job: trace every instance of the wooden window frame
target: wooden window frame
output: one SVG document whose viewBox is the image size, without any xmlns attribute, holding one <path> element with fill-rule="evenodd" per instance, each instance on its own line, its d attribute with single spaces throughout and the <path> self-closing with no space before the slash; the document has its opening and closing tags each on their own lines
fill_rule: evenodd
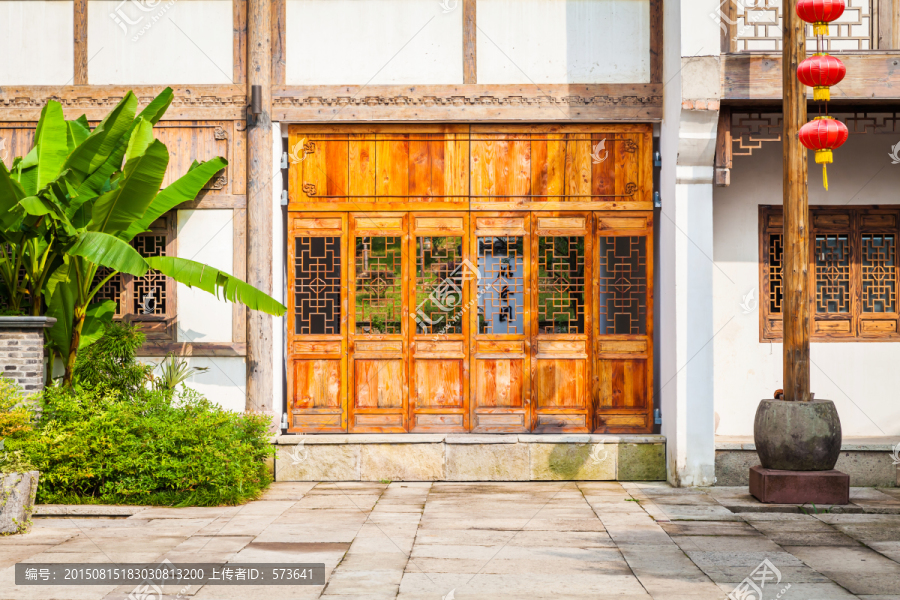
<svg viewBox="0 0 900 600">
<path fill-rule="evenodd" d="M 873 233 L 894 234 L 894 274 L 895 296 L 900 287 L 900 207 L 873 206 L 848 207 L 836 206 L 811 206 L 809 215 L 810 233 L 810 259 L 809 272 L 810 280 L 811 340 L 817 342 L 885 342 L 900 341 L 900 301 L 895 300 L 894 311 L 881 313 L 862 312 L 863 288 L 861 257 L 863 235 Z M 833 233 L 848 234 L 850 242 L 850 310 L 845 313 L 816 313 L 816 235 Z M 782 342 L 783 321 L 782 312 L 774 311 L 770 305 L 770 264 L 769 245 L 773 235 L 783 235 L 783 206 L 759 205 L 759 326 L 761 342 Z"/>
</svg>

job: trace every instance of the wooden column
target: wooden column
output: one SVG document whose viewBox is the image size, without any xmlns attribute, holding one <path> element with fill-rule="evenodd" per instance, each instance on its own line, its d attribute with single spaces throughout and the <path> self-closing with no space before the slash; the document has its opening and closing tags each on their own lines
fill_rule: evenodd
<svg viewBox="0 0 900 600">
<path fill-rule="evenodd" d="M 806 25 L 796 14 L 796 0 L 785 0 L 783 12 L 783 167 L 784 235 L 784 321 L 783 325 L 784 399 L 790 401 L 808 401 L 810 381 L 809 366 L 810 339 L 809 218 L 807 186 L 807 149 L 800 144 L 798 136 L 799 128 L 807 122 L 806 89 L 798 80 L 796 74 L 799 63 L 805 59 Z"/>
<path fill-rule="evenodd" d="M 74 42 L 74 66 L 72 83 L 76 85 L 86 85 L 88 82 L 88 72 L 87 21 L 87 0 L 76 0 L 73 2 L 74 12 L 74 34 L 73 38 Z"/>
<path fill-rule="evenodd" d="M 261 86 L 262 112 L 252 125 L 248 124 L 247 139 L 247 263 L 248 282 L 268 294 L 272 294 L 273 215 L 272 204 L 272 183 L 273 179 L 271 105 L 271 11 L 270 0 L 247 0 L 248 49 L 247 94 L 249 104 L 253 84 Z M 248 310 L 247 327 L 247 391 L 246 410 L 271 413 L 273 404 L 273 356 L 272 317 L 261 312 Z M 280 399 L 275 404 L 275 421 L 279 420 L 281 408 Z"/>
</svg>

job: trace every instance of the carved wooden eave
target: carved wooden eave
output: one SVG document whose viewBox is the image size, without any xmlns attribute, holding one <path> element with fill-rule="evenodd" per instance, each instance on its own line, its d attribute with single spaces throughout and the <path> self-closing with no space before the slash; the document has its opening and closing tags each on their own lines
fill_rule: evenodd
<svg viewBox="0 0 900 600">
<path fill-rule="evenodd" d="M 101 120 L 124 96 L 131 89 L 139 100 L 139 111 L 167 86 L 162 85 L 144 86 L 0 86 L 0 121 L 38 121 L 42 107 L 51 99 L 59 101 L 62 105 L 67 118 L 76 118 L 82 114 L 91 120 Z M 193 119 L 216 120 L 244 119 L 247 102 L 245 87 L 241 85 L 192 85 L 188 86 L 172 86 L 175 96 L 171 106 L 163 118 L 167 120 Z"/>
<path fill-rule="evenodd" d="M 563 122 L 598 121 L 660 121 L 662 117 L 663 84 L 553 85 L 480 85 L 384 86 L 340 86 L 276 87 L 273 91 L 272 121 L 316 122 L 335 121 L 495 121 L 499 122 L 520 121 Z"/>
</svg>

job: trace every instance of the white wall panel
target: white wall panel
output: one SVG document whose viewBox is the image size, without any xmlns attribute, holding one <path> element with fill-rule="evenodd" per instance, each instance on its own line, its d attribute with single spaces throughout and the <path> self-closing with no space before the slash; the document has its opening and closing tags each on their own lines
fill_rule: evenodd
<svg viewBox="0 0 900 600">
<path fill-rule="evenodd" d="M 206 371 L 194 374 L 184 383 L 190 388 L 198 392 L 214 403 L 228 410 L 239 412 L 245 411 L 246 397 L 246 365 L 244 357 L 185 357 L 189 367 L 207 367 Z M 148 364 L 159 365 L 161 358 L 140 358 L 141 362 Z M 154 373 L 159 374 L 158 367 Z"/>
<path fill-rule="evenodd" d="M 233 210 L 203 209 L 199 210 L 178 210 L 177 252 L 179 257 L 203 263 L 228 273 L 233 273 Z M 204 291 L 178 284 L 177 291 L 178 342 L 232 342 L 232 304 L 217 298 Z"/>
<path fill-rule="evenodd" d="M 763 204 L 781 205 L 782 201 L 782 149 L 780 143 L 765 143 L 750 156 L 734 156 L 730 186 L 714 189 L 714 314 L 715 408 L 718 424 L 716 435 L 752 435 L 754 417 L 759 401 L 783 386 L 782 365 L 782 343 L 759 342 L 759 276 L 758 205 Z M 900 342 L 870 343 L 825 343 L 813 341 L 811 345 L 811 390 L 818 398 L 834 400 L 840 416 L 844 436 L 877 435 L 900 435 L 900 407 L 895 399 L 900 385 Z M 846 144 L 834 152 L 834 164 L 828 166 L 829 190 L 823 190 L 821 165 L 815 165 L 813 153 L 809 153 L 809 205 L 887 205 L 900 203 L 900 167 L 891 164 L 889 152 L 897 140 L 889 135 L 851 135 Z"/>
<path fill-rule="evenodd" d="M 649 50 L 650 46 L 649 0 L 479 0 L 477 4 L 477 78 L 479 84 L 578 83 L 632 83 L 649 82 L 650 72 Z"/>
<path fill-rule="evenodd" d="M 227 0 L 152 0 L 142 3 L 135 0 L 89 0 L 88 5 L 88 79 L 90 84 L 232 84 L 233 74 L 233 3 Z"/>
<path fill-rule="evenodd" d="M 454 84 L 463 82 L 462 23 L 462 0 L 447 0 L 446 7 L 454 7 L 445 13 L 439 0 L 288 0 L 286 8 L 286 83 L 291 84 L 343 85 L 348 84 Z"/>
<path fill-rule="evenodd" d="M 70 85 L 74 74 L 73 25 L 74 15 L 73 2 L 69 1 L 1 1 L 0 7 L 0 85 Z"/>
</svg>

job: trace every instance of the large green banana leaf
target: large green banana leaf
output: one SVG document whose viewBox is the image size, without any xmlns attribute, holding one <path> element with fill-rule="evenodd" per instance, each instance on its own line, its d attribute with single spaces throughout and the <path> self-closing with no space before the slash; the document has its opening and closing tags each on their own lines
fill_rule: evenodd
<svg viewBox="0 0 900 600">
<path fill-rule="evenodd" d="M 134 157 L 126 163 L 123 176 L 114 189 L 100 196 L 94 203 L 91 222 L 88 226 L 89 230 L 114 234 L 127 230 L 132 223 L 141 219 L 160 189 L 168 163 L 169 155 L 165 145 L 157 140 L 153 140 L 140 155 Z"/>
<path fill-rule="evenodd" d="M 11 211 L 26 195 L 20 183 L 12 178 L 4 163 L 0 160 L 0 229 L 6 229 L 10 227 L 6 223 L 7 219 L 12 218 Z"/>
<path fill-rule="evenodd" d="M 34 160 L 34 165 L 22 171 L 20 180 L 27 194 L 35 194 L 58 176 L 68 154 L 67 137 L 68 130 L 60 103 L 51 99 L 43 108 L 37 125 L 33 144 Z"/>
<path fill-rule="evenodd" d="M 79 234 L 77 240 L 73 246 L 68 249 L 68 254 L 81 257 L 97 265 L 106 267 L 135 276 L 143 276 L 148 271 L 149 266 L 142 256 L 128 243 L 114 236 L 100 232 L 84 232 Z"/>
<path fill-rule="evenodd" d="M 189 287 L 197 287 L 218 297 L 220 293 L 225 300 L 242 303 L 251 309 L 260 311 L 277 316 L 282 316 L 286 311 L 286 307 L 261 291 L 237 278 L 206 265 L 186 259 L 167 256 L 145 257 L 150 267 L 164 274 Z"/>
<path fill-rule="evenodd" d="M 70 181 L 75 185 L 81 185 L 102 166 L 106 163 L 110 156 L 117 148 L 122 138 L 131 127 L 134 120 L 137 102 L 133 92 L 129 91 L 116 107 L 111 111 L 81 144 L 68 156 L 64 167 L 72 170 Z"/>
<path fill-rule="evenodd" d="M 49 286 L 53 289 L 46 310 L 46 316 L 56 318 L 56 322 L 47 332 L 48 344 L 60 354 L 65 362 L 68 358 L 73 332 L 74 308 L 76 300 L 76 288 L 73 263 L 75 259 L 71 259 L 68 265 L 64 265 L 50 277 Z M 71 273 L 73 279 L 68 279 Z"/>
<path fill-rule="evenodd" d="M 194 163 L 188 173 L 169 185 L 158 194 L 140 220 L 131 224 L 125 232 L 118 236 L 129 242 L 138 234 L 148 230 L 153 222 L 167 212 L 184 202 L 193 200 L 213 176 L 228 164 L 224 158 L 218 157 L 203 163 Z"/>
</svg>

